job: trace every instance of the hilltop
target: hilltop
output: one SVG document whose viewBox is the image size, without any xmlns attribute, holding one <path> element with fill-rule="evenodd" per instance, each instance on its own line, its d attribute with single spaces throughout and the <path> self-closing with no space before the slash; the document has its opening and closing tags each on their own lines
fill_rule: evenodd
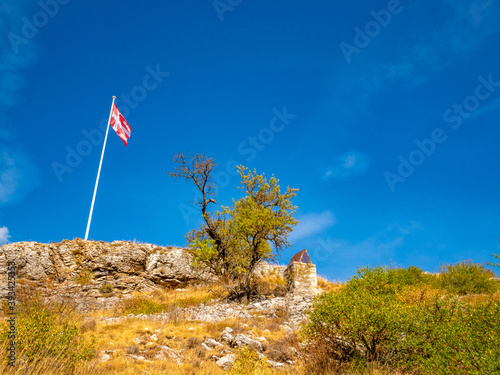
<svg viewBox="0 0 500 375">
<path fill-rule="evenodd" d="M 67 305 L 71 307 L 87 340 L 95 336 L 98 340 L 94 350 L 96 367 L 117 371 L 117 367 L 149 364 L 156 370 L 173 365 L 189 368 L 200 366 L 204 362 L 210 361 L 210 373 L 229 368 L 239 348 L 253 347 L 262 359 L 266 355 L 264 363 L 274 368 L 284 369 L 296 364 L 299 349 L 297 331 L 307 309 L 320 289 L 311 294 L 290 292 L 284 276 L 285 267 L 262 263 L 256 271 L 258 296 L 245 303 L 228 300 L 226 291 L 212 280 L 209 274 L 197 272 L 191 267 L 191 258 L 183 248 L 117 241 L 110 243 L 76 239 L 48 244 L 25 242 L 6 244 L 0 248 L 0 277 L 6 279 L 7 262 L 14 261 L 17 269 L 17 292 L 20 302 L 34 304 L 47 300 L 50 306 Z M 3 282 L 0 288 L 0 297 L 5 301 L 8 293 L 7 285 Z M 320 285 L 327 287 L 333 285 L 321 279 Z"/>
</svg>

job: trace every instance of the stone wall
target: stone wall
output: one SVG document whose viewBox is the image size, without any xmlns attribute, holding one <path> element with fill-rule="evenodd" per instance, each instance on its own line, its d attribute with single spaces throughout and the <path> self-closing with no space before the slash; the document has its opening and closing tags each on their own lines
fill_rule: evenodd
<svg viewBox="0 0 500 375">
<path fill-rule="evenodd" d="M 286 269 L 284 273 L 285 277 L 287 281 L 287 291 L 294 294 L 299 295 L 315 295 L 317 292 L 317 280 L 316 267 L 314 264 L 310 263 L 292 262 Z"/>
</svg>

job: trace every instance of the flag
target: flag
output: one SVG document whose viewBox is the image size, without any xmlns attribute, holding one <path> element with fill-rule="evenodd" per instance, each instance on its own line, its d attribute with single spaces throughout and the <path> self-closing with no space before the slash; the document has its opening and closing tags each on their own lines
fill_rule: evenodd
<svg viewBox="0 0 500 375">
<path fill-rule="evenodd" d="M 118 109 L 115 103 L 113 103 L 111 114 L 110 123 L 111 126 L 122 140 L 127 147 L 127 141 L 131 134 L 131 128 L 123 116 Z"/>
</svg>

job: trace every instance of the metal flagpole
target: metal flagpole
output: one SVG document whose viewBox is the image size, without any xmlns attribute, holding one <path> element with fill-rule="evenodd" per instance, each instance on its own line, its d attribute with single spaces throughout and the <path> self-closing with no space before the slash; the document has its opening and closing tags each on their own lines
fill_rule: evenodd
<svg viewBox="0 0 500 375">
<path fill-rule="evenodd" d="M 113 107 L 116 98 L 114 95 L 112 104 L 108 121 L 104 143 L 100 162 L 96 181 L 95 188 L 92 201 L 89 217 L 87 226 L 86 230 L 85 239 L 86 241 L 88 238 L 89 230 L 90 228 L 93 211 L 96 195 L 97 190 L 100 176 L 103 159 L 104 154 L 109 130 L 110 121 L 112 113 Z"/>
</svg>

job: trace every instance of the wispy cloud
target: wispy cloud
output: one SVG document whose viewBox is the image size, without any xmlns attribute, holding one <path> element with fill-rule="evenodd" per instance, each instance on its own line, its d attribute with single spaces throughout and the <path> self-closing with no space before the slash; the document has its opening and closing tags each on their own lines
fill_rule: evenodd
<svg viewBox="0 0 500 375">
<path fill-rule="evenodd" d="M 388 226 L 385 230 L 370 236 L 363 240 L 356 242 L 328 237 L 329 238 L 318 238 L 316 246 L 314 247 L 311 255 L 318 261 L 323 261 L 334 258 L 340 262 L 349 262 L 353 260 L 361 260 L 367 263 L 375 261 L 384 260 L 393 256 L 396 250 L 403 245 L 407 236 L 422 228 L 418 223 L 411 221 L 406 224 L 395 223 Z"/>
<path fill-rule="evenodd" d="M 37 61 L 38 49 L 37 45 L 32 39 L 14 46 L 12 40 L 12 34 L 21 35 L 23 20 L 26 15 L 25 10 L 33 6 L 32 2 L 25 0 L 3 0 L 0 5 L 0 120 L 5 124 L 5 108 L 18 104 L 21 100 L 20 92 L 25 86 L 24 70 L 28 69 Z M 0 206 L 13 204 L 19 201 L 38 184 L 38 170 L 30 158 L 21 148 L 8 130 L 0 128 Z"/>
<path fill-rule="evenodd" d="M 23 199 L 27 193 L 37 186 L 39 182 L 38 173 L 38 169 L 28 156 L 18 147 L 16 147 L 9 133 L 0 128 L 0 206 L 5 205 L 11 205 Z"/>
<path fill-rule="evenodd" d="M 8 242 L 9 242 L 9 238 L 11 237 L 9 233 L 9 231 L 7 227 L 3 226 L 4 227 L 0 227 L 0 245 L 2 245 Z"/>
<path fill-rule="evenodd" d="M 376 92 L 396 82 L 403 82 L 410 86 L 415 86 L 425 82 L 434 74 L 441 71 L 455 61 L 457 57 L 470 52 L 482 45 L 487 37 L 500 31 L 500 24 L 497 20 L 500 16 L 500 2 L 491 0 L 478 0 L 478 1 L 458 3 L 454 1 L 447 1 L 442 4 L 443 13 L 450 15 L 440 28 L 433 28 L 418 35 L 418 40 L 413 43 L 408 43 L 408 50 L 392 63 L 384 63 L 374 68 L 370 75 L 363 78 L 362 83 L 368 91 Z"/>
<path fill-rule="evenodd" d="M 320 213 L 313 213 L 304 215 L 298 219 L 299 223 L 295 228 L 290 237 L 291 241 L 292 242 L 318 234 L 331 227 L 336 224 L 337 220 L 334 214 L 330 211 L 324 211 Z"/>
<path fill-rule="evenodd" d="M 22 18 L 24 15 L 22 10 L 29 2 L 22 0 L 3 0 L 0 6 L 0 91 L 0 106 L 13 106 L 20 102 L 20 92 L 25 86 L 25 79 L 23 71 L 31 67 L 37 61 L 38 51 L 38 47 L 36 43 L 30 40 L 29 43 L 22 43 L 16 51 L 8 37 L 9 33 L 14 32 L 19 34 L 22 26 Z"/>
<path fill-rule="evenodd" d="M 341 156 L 335 158 L 333 164 L 327 168 L 323 175 L 323 179 L 327 180 L 331 178 L 342 179 L 353 177 L 357 176 L 367 171 L 371 162 L 371 160 L 368 156 L 358 152 L 353 151 L 349 151 Z"/>
</svg>

